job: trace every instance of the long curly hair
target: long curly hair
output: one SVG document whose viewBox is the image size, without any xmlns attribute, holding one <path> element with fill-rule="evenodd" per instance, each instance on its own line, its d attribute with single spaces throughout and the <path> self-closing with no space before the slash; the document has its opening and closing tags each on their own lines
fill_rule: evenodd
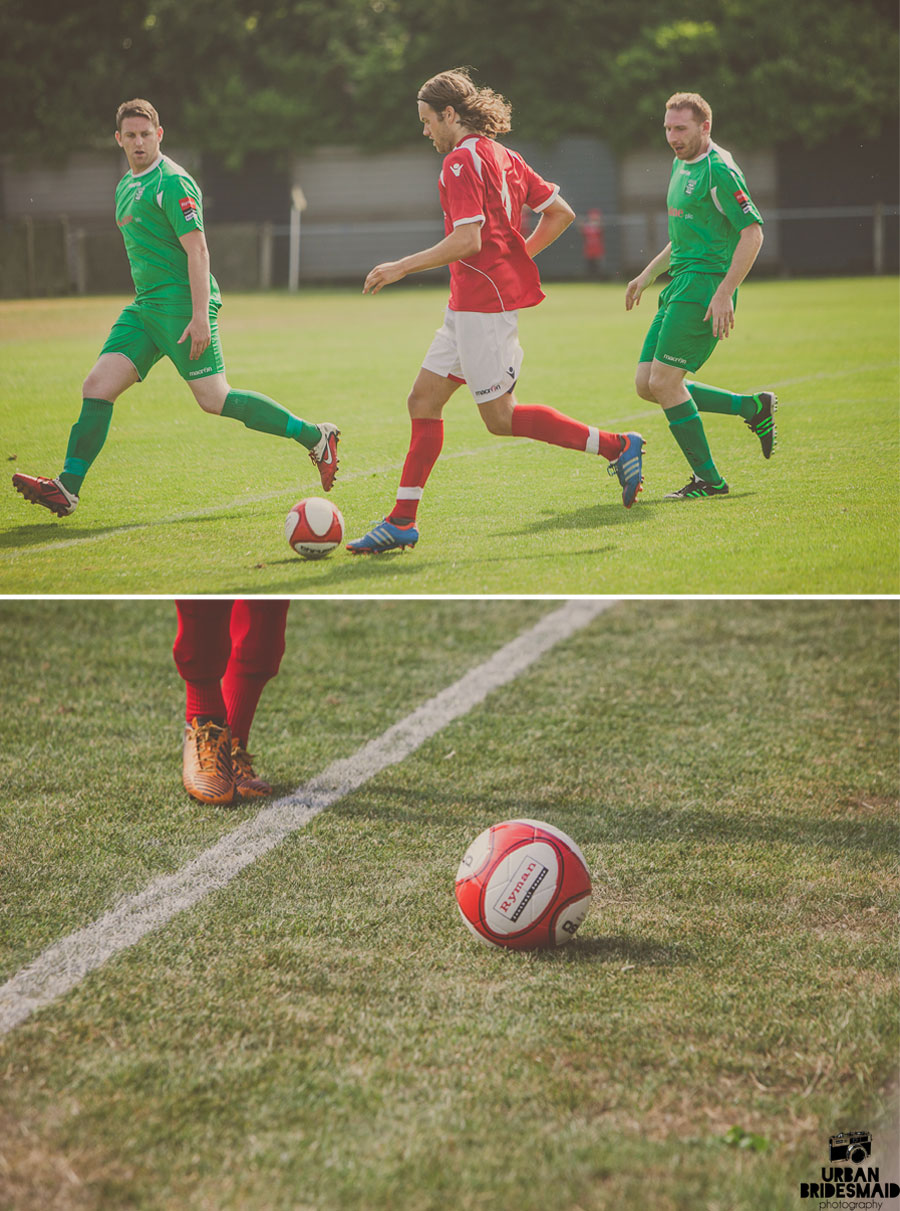
<svg viewBox="0 0 900 1211">
<path fill-rule="evenodd" d="M 459 67 L 434 75 L 422 85 L 416 98 L 439 113 L 449 106 L 454 108 L 465 126 L 477 134 L 493 138 L 511 130 L 511 104 L 501 95 L 489 88 L 478 88 L 471 79 L 468 68 Z"/>
</svg>

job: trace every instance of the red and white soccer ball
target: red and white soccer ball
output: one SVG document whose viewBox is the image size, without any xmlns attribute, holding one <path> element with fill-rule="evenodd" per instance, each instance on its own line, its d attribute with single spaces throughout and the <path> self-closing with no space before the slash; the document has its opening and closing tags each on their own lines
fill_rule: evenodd
<svg viewBox="0 0 900 1211">
<path fill-rule="evenodd" d="M 558 947 L 570 941 L 587 914 L 591 899 L 592 881 L 581 850 L 571 838 L 552 825 L 528 818 L 500 822 L 480 834 L 470 845 L 458 868 L 454 892 L 464 921 L 479 939 L 496 946 L 525 950 Z"/>
<path fill-rule="evenodd" d="M 344 540 L 344 521 L 340 510 L 329 501 L 322 498 L 312 497 L 303 499 L 293 506 L 285 520 L 285 535 L 290 546 L 299 555 L 307 559 L 320 559 L 327 555 Z"/>
</svg>

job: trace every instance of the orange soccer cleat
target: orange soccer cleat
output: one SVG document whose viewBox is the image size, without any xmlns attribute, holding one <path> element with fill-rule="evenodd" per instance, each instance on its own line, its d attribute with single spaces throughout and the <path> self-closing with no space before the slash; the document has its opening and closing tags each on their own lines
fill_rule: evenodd
<svg viewBox="0 0 900 1211">
<path fill-rule="evenodd" d="M 229 729 L 211 722 L 201 724 L 196 717 L 185 726 L 183 754 L 183 783 L 189 795 L 199 802 L 218 805 L 228 805 L 233 803 L 235 796 L 235 775 L 233 770 L 231 753 L 232 743 Z"/>
<path fill-rule="evenodd" d="M 238 798 L 245 799 L 259 798 L 272 794 L 273 788 L 267 781 L 257 776 L 253 768 L 253 756 L 244 749 L 237 738 L 232 738 L 231 745 L 231 760 L 233 772 L 235 792 Z"/>
</svg>

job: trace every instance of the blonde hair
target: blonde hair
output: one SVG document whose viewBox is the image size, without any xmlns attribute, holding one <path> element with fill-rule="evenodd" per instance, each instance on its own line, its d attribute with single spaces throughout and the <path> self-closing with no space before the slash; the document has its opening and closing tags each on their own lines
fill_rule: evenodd
<svg viewBox="0 0 900 1211">
<path fill-rule="evenodd" d="M 153 123 L 154 129 L 158 129 L 160 125 L 158 113 L 151 103 L 143 99 L 138 98 L 122 103 L 118 108 L 116 115 L 116 129 L 120 132 L 123 119 L 127 117 L 143 117 L 148 119 Z"/>
<path fill-rule="evenodd" d="M 467 67 L 457 67 L 434 76 L 425 82 L 418 91 L 417 99 L 426 104 L 439 113 L 449 106 L 455 109 L 463 125 L 477 134 L 492 138 L 511 131 L 511 104 L 502 96 L 489 88 L 478 88 L 471 79 Z"/>
<path fill-rule="evenodd" d="M 712 122 L 712 112 L 711 108 L 704 98 L 697 93 L 687 92 L 680 92 L 672 95 L 666 103 L 666 110 L 689 108 L 693 111 L 696 120 L 700 123 L 707 121 Z"/>
</svg>

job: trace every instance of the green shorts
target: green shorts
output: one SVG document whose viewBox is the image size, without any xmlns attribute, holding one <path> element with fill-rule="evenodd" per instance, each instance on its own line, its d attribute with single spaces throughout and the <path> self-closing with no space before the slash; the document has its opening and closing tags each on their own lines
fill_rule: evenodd
<svg viewBox="0 0 900 1211">
<path fill-rule="evenodd" d="M 713 274 L 684 272 L 676 276 L 661 292 L 657 311 L 645 338 L 639 361 L 650 362 L 655 359 L 692 373 L 696 372 L 708 359 L 718 344 L 718 339 L 712 335 L 712 322 L 703 318 L 722 278 Z M 737 291 L 735 291 L 733 305 L 737 306 Z"/>
<path fill-rule="evenodd" d="M 132 304 L 124 309 L 114 324 L 100 354 L 121 353 L 133 363 L 141 381 L 164 354 L 172 361 L 182 378 L 188 382 L 225 371 L 218 331 L 217 316 L 219 304 L 214 302 L 210 306 L 211 343 L 198 360 L 190 361 L 190 340 L 177 344 L 191 317 L 180 315 L 172 315 Z"/>
</svg>

